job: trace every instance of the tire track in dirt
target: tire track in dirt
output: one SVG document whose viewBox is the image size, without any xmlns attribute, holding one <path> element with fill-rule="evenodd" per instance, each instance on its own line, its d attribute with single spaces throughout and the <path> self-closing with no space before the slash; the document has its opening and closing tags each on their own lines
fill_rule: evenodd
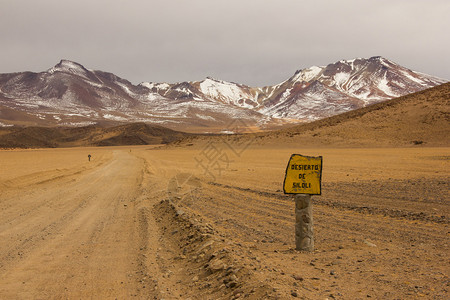
<svg viewBox="0 0 450 300">
<path fill-rule="evenodd" d="M 158 278 L 159 276 L 157 270 L 151 266 L 153 264 L 148 262 L 148 252 L 150 252 L 150 257 L 155 249 L 152 249 L 152 240 L 150 237 L 151 233 L 148 231 L 152 230 L 149 218 L 153 218 L 152 217 L 149 207 L 142 207 L 137 210 L 139 223 L 139 253 L 136 260 L 137 266 L 136 274 L 138 275 L 137 279 L 139 288 L 138 289 L 138 298 L 150 298 L 152 295 L 156 300 L 161 298 L 160 288 L 158 284 Z"/>
<path fill-rule="evenodd" d="M 102 160 L 88 168 L 83 168 L 75 171 L 65 172 L 61 175 L 55 176 L 50 179 L 44 177 L 45 179 L 40 178 L 41 173 L 22 176 L 18 179 L 17 178 L 8 180 L 0 194 L 1 203 L 0 208 L 3 218 L 3 223 L 9 223 L 8 227 L 17 226 L 17 222 L 22 219 L 30 219 L 29 214 L 42 215 L 46 213 L 45 209 L 54 209 L 69 203 L 78 203 L 77 199 L 70 199 L 73 201 L 60 201 L 69 198 L 73 198 L 78 194 L 82 193 L 81 187 L 97 183 L 101 177 L 98 172 L 98 168 L 108 162 Z M 82 180 L 76 190 L 70 189 L 74 184 Z M 21 181 L 23 177 L 28 178 L 26 185 Z M 49 191 L 47 187 L 50 184 L 58 186 L 56 188 L 52 187 Z M 16 205 L 18 201 L 24 204 L 19 207 Z M 38 209 L 43 209 L 43 211 L 37 213 Z M 50 174 L 56 171 L 46 171 Z M 81 178 L 82 173 L 87 175 Z M 62 170 L 56 170 L 58 174 Z M 89 181 L 85 179 L 89 176 Z M 16 211 L 20 208 L 20 212 Z M 14 225 L 11 221 L 14 220 Z M 35 222 L 28 222 L 34 224 Z"/>
<path fill-rule="evenodd" d="M 195 212 L 208 218 L 211 222 L 220 223 L 225 230 L 232 233 L 241 232 L 252 233 L 247 236 L 246 241 L 262 240 L 277 241 L 287 243 L 289 239 L 283 235 L 277 234 L 279 227 L 287 226 L 292 227 L 292 219 L 288 219 L 293 214 L 289 211 L 285 216 L 277 215 L 274 217 L 269 209 L 261 211 L 261 207 L 250 205 L 239 205 L 239 203 L 230 203 L 233 201 L 216 201 L 209 197 L 196 201 L 195 205 L 188 207 Z M 259 228 L 263 223 L 276 224 L 276 226 L 268 232 Z"/>
<path fill-rule="evenodd" d="M 353 189 L 351 184 L 335 186 L 336 191 L 315 198 L 314 212 L 317 248 L 312 254 L 293 251 L 294 204 L 291 198 L 277 193 L 216 183 L 205 183 L 191 202 L 168 195 L 169 178 L 178 171 L 164 161 L 145 159 L 133 151 L 115 151 L 113 160 L 90 171 L 37 184 L 40 191 L 12 189 L 0 196 L 0 218 L 0 240 L 0 254 L 11 253 L 9 260 L 0 257 L 0 285 L 0 294 L 8 298 L 196 299 L 287 298 L 295 294 L 308 299 L 345 298 L 349 296 L 392 298 L 397 295 L 420 295 L 443 286 L 447 283 L 444 254 L 449 240 L 441 233 L 448 230 L 447 224 L 428 217 L 437 217 L 426 203 L 399 211 L 415 213 L 425 206 L 425 216 L 401 215 L 397 210 L 401 206 L 389 203 L 395 198 L 394 194 L 377 198 L 377 185 L 356 184 L 355 197 L 343 197 Z M 428 193 L 407 199 L 409 194 L 401 201 L 405 204 L 412 203 Z M 445 204 L 438 194 L 431 202 L 435 205 Z M 441 182 L 439 186 L 443 194 L 447 185 Z M 181 200 L 177 205 L 163 199 Z M 442 260 L 442 264 L 430 263 Z M 16 256 L 15 251 L 24 253 Z M 421 185 L 429 184 L 424 180 Z M 370 205 L 364 204 L 369 199 Z"/>
<path fill-rule="evenodd" d="M 160 200 L 175 198 L 168 191 L 168 176 L 160 176 L 160 172 L 167 175 L 158 168 L 165 167 L 150 160 L 147 166 L 149 170 L 144 172 L 143 191 L 141 198 L 146 200 L 139 203 L 148 226 L 148 230 L 145 235 L 148 242 L 143 246 L 144 254 L 147 268 L 151 271 L 151 282 L 157 285 L 158 295 L 164 299 L 235 299 L 243 297 L 251 299 L 275 299 L 280 297 L 272 288 L 263 282 L 265 280 L 243 266 L 242 262 L 234 256 L 233 245 L 227 243 L 213 230 L 211 226 L 203 221 L 203 217 L 178 209 L 170 200 Z"/>
<path fill-rule="evenodd" d="M 294 215 L 293 212 L 294 203 L 291 196 L 265 192 L 228 186 L 221 186 L 221 184 L 214 183 L 210 186 L 222 188 L 217 191 L 215 189 L 209 190 L 207 189 L 203 190 L 203 196 L 208 195 L 210 198 L 201 197 L 195 202 L 205 207 L 198 209 L 199 205 L 192 207 L 200 214 L 209 215 L 211 220 L 219 220 L 228 216 L 232 216 L 238 213 L 241 218 L 230 218 L 242 228 L 250 228 L 256 224 L 268 223 L 277 224 L 274 230 L 283 232 L 287 226 L 289 229 L 293 224 Z M 413 223 L 404 223 L 405 219 L 409 221 L 415 221 L 437 223 L 444 223 L 440 217 L 428 218 L 423 217 L 425 214 L 417 214 L 425 220 L 418 220 L 417 215 L 412 214 L 398 215 L 395 210 L 388 214 L 383 210 L 375 210 L 371 207 L 364 207 L 348 205 L 337 202 L 327 203 L 328 199 L 324 200 L 314 196 L 314 211 L 315 215 L 325 219 L 326 223 L 334 227 L 334 230 L 343 230 L 347 231 L 360 232 L 357 227 L 363 220 L 372 224 L 374 229 L 373 236 L 384 236 L 380 232 L 386 231 L 382 228 L 378 228 L 380 220 L 376 218 L 373 222 L 367 219 L 367 215 L 392 218 L 401 224 L 399 231 L 405 230 L 405 241 L 409 235 L 407 232 L 418 227 Z M 428 230 L 425 225 L 421 232 L 414 234 L 415 238 L 419 235 L 421 241 L 427 241 L 431 237 L 436 239 L 442 236 L 433 230 Z M 285 236 L 291 241 L 292 237 L 290 234 Z M 255 232 L 261 232 L 256 228 L 250 229 Z M 279 205 L 279 200 L 287 204 L 285 205 Z M 217 195 L 221 195 L 221 200 L 217 199 Z M 367 228 L 364 234 L 368 235 L 369 233 Z M 248 196 L 250 193 L 259 197 Z M 333 208 L 332 212 L 326 207 Z M 258 234 L 264 237 L 264 233 Z M 254 222 L 259 219 L 261 222 Z M 338 213 L 342 217 L 337 217 Z M 340 221 L 345 218 L 345 222 Z M 316 226 L 321 226 L 319 222 Z M 235 190 L 235 193 L 229 191 Z"/>
<path fill-rule="evenodd" d="M 35 185 L 43 184 L 62 179 L 77 177 L 76 175 L 79 175 L 87 172 L 94 171 L 100 167 L 111 161 L 111 159 L 103 157 L 100 160 L 92 161 L 89 165 L 85 165 L 70 169 L 66 169 L 58 168 L 54 170 L 50 170 L 38 172 L 33 173 L 20 176 L 0 182 L 4 189 L 21 189 Z"/>
<path fill-rule="evenodd" d="M 214 233 L 214 229 L 199 216 L 193 215 L 176 207 L 171 201 L 165 200 L 155 205 L 153 210 L 160 233 L 160 243 L 166 245 L 166 249 L 158 249 L 158 260 L 161 266 L 166 283 L 171 282 L 172 287 L 177 286 L 173 295 L 178 299 L 196 298 L 203 299 L 236 299 L 240 298 L 259 299 L 280 299 L 280 295 L 274 292 L 273 288 L 264 283 L 262 278 L 244 266 L 240 260 L 234 255 L 233 245 L 226 242 Z"/>
<path fill-rule="evenodd" d="M 0 260 L 0 267 L 8 262 L 15 262 L 14 258 L 17 254 L 22 257 L 28 252 L 40 244 L 45 243 L 46 239 L 51 238 L 52 234 L 59 231 L 84 210 L 86 209 L 93 199 L 91 188 L 99 184 L 102 173 L 97 170 L 89 174 L 87 178 L 83 178 L 76 186 L 70 185 L 71 181 L 58 182 L 56 187 L 54 182 L 51 187 L 44 191 L 34 191 L 32 194 L 28 189 L 12 195 L 10 199 L 21 205 L 19 205 L 2 208 L 2 220 L 0 227 L 3 236 L 10 236 L 11 241 L 0 246 L 1 253 L 6 253 L 7 260 Z M 7 245 L 10 249 L 4 249 Z M 4 204 L 2 197 L 2 207 Z M 29 232 L 32 227 L 33 231 Z"/>
<path fill-rule="evenodd" d="M 413 274 L 418 287 L 425 288 L 423 282 L 433 283 L 432 275 L 443 279 L 443 266 L 435 266 L 429 274 L 419 261 L 410 261 L 410 257 L 441 257 L 449 240 L 442 235 L 442 230 L 448 230 L 448 226 L 438 217 L 419 215 L 420 219 L 411 214 L 399 215 L 395 209 L 388 208 L 382 209 L 372 207 L 366 208 L 350 203 L 326 204 L 327 198 L 323 197 L 319 200 L 314 196 L 314 213 L 317 245 L 319 253 L 323 251 L 324 255 L 312 254 L 317 258 L 305 263 L 312 269 L 305 273 L 314 274 L 311 278 L 320 278 L 309 280 L 305 279 L 305 275 L 300 275 L 304 280 L 305 294 L 315 298 L 311 292 L 328 290 L 316 287 L 318 282 L 326 281 L 321 284 L 329 285 L 328 291 L 333 290 L 339 280 L 338 276 L 328 274 L 347 273 L 346 278 L 355 278 L 355 289 L 364 282 L 370 286 L 383 285 L 384 294 L 371 289 L 370 294 L 376 294 L 380 297 L 387 297 L 400 289 L 404 294 L 421 292 L 404 282 L 400 282 L 393 276 L 380 275 L 378 270 L 398 267 L 407 278 Z M 241 258 L 244 262 L 246 257 L 257 257 L 256 266 L 266 273 L 266 278 L 271 278 L 272 284 L 284 290 L 284 294 L 289 294 L 290 290 L 279 279 L 286 271 L 279 271 L 277 276 L 273 270 L 290 270 L 286 262 L 298 256 L 295 251 L 291 253 L 294 238 L 293 233 L 294 218 L 293 214 L 294 204 L 291 198 L 282 195 L 215 183 L 211 183 L 204 187 L 199 197 L 186 207 L 197 214 L 207 217 L 209 222 L 213 223 L 221 236 L 234 242 L 242 253 L 248 253 Z M 376 271 L 365 271 L 367 279 L 363 281 L 356 274 L 364 269 Z M 289 259 L 279 260 L 280 249 L 285 249 L 284 256 L 288 255 Z M 298 275 L 294 273 L 289 281 L 294 285 Z M 279 218 L 283 215 L 291 219 L 289 223 Z M 334 260 L 325 254 L 336 252 Z M 381 263 L 377 258 L 376 254 L 385 256 Z M 360 257 L 351 262 L 347 257 Z M 279 201 L 284 202 L 288 205 L 280 205 Z M 269 256 L 273 261 L 263 259 Z M 343 281 L 338 286 L 346 286 Z"/>
<path fill-rule="evenodd" d="M 415 221 L 418 220 L 439 223 L 450 224 L 448 217 L 444 215 L 432 215 L 426 212 L 420 212 L 408 211 L 400 209 L 371 206 L 366 204 L 372 202 L 366 198 L 374 197 L 379 200 L 380 196 L 367 195 L 367 193 L 360 193 L 359 195 L 365 198 L 366 205 L 359 206 L 352 203 L 339 201 L 330 199 L 338 199 L 342 198 L 342 194 L 349 195 L 345 198 L 358 198 L 358 195 L 351 192 L 344 192 L 337 190 L 339 191 L 329 192 L 320 198 L 316 197 L 314 199 L 314 204 L 321 205 L 325 205 L 336 209 L 349 210 L 365 214 L 381 215 L 396 218 L 407 219 Z M 207 184 L 222 187 L 226 189 L 232 189 L 240 191 L 283 200 L 288 201 L 292 201 L 290 196 L 277 193 L 273 193 L 246 188 L 236 187 L 238 186 L 223 185 L 219 183 L 210 182 Z M 391 197 L 383 198 L 384 200 L 395 199 Z M 415 202 L 410 200 L 407 202 Z M 450 181 L 447 185 L 450 185 Z M 445 190 L 448 191 L 447 187 Z"/>
<path fill-rule="evenodd" d="M 142 266 L 139 266 L 139 253 L 145 235 L 140 227 L 146 226 L 135 205 L 135 200 L 140 194 L 139 187 L 142 180 L 142 163 L 132 156 L 122 152 L 117 152 L 113 161 L 87 174 L 83 174 L 83 178 L 65 186 L 69 193 L 59 194 L 57 181 L 47 182 L 42 185 L 48 189 L 48 194 L 54 192 L 59 195 L 50 198 L 50 202 L 55 204 L 54 211 L 37 210 L 34 218 L 22 219 L 23 227 L 12 226 L 9 232 L 2 234 L 2 240 L 8 240 L 10 244 L 7 258 L 2 257 L 2 275 L 0 275 L 0 293 L 8 298 L 46 298 L 50 297 L 73 298 L 84 297 L 112 298 L 126 298 L 143 296 L 150 299 L 155 293 L 155 289 L 146 290 L 140 285 Z M 24 242 L 15 239 L 18 233 L 24 238 Z M 40 201 L 48 203 L 49 199 L 43 197 Z M 15 250 L 23 255 L 14 257 Z M 35 225 L 27 226 L 32 221 L 38 221 Z M 72 197 L 66 196 L 73 193 Z"/>
<path fill-rule="evenodd" d="M 182 178 L 178 174 L 192 174 L 200 179 L 201 187 L 193 197 L 184 198 L 186 189 L 180 188 L 180 193 L 167 196 L 194 218 L 207 225 L 208 234 L 222 241 L 230 256 L 239 261 L 235 264 L 249 271 L 282 298 L 298 297 L 308 299 L 361 299 L 370 297 L 378 299 L 416 298 L 420 297 L 442 299 L 448 294 L 448 261 L 445 256 L 448 245 L 448 224 L 442 221 L 442 215 L 448 220 L 448 184 L 443 176 L 447 174 L 441 165 L 424 165 L 418 170 L 407 161 L 403 156 L 403 149 L 376 152 L 373 158 L 368 159 L 367 150 L 338 150 L 326 178 L 334 180 L 324 183 L 324 194 L 320 197 L 314 197 L 313 203 L 316 250 L 310 253 L 294 251 L 294 202 L 292 197 L 283 195 L 278 189 L 278 169 L 273 167 L 276 161 L 281 161 L 278 148 L 248 154 L 241 162 L 236 162 L 233 170 L 222 175 L 217 183 L 207 183 L 211 179 L 192 163 L 188 163 L 192 156 L 196 154 L 194 150 L 153 151 L 141 154 L 150 161 L 161 159 L 165 162 L 155 166 L 155 174 L 164 174 L 160 181 L 166 181 L 166 188 L 170 188 L 166 180 Z M 173 241 L 170 252 L 162 264 L 172 266 L 165 270 L 173 271 L 172 277 L 179 278 L 180 272 L 190 272 L 192 290 L 203 287 L 202 270 L 191 266 L 191 254 L 182 252 L 183 247 L 189 246 L 189 236 L 179 231 L 180 226 L 170 225 L 175 216 L 158 222 L 162 244 L 169 245 L 166 240 Z M 374 169 L 367 161 L 378 162 L 383 153 L 393 153 L 398 156 L 388 170 L 384 165 Z M 189 269 L 177 272 L 182 261 Z M 204 287 L 205 291 L 217 290 L 211 287 Z M 346 176 L 350 166 L 353 174 Z M 165 255 L 163 248 L 159 255 Z M 181 250 L 176 251 L 177 244 Z"/>
</svg>

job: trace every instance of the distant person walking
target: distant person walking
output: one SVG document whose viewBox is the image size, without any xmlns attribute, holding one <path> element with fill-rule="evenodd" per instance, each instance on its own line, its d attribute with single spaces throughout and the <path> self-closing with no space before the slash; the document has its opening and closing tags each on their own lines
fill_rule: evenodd
<svg viewBox="0 0 450 300">
<path fill-rule="evenodd" d="M 88 159 L 90 162 L 91 158 L 91 155 L 89 153 L 88 155 Z"/>
</svg>

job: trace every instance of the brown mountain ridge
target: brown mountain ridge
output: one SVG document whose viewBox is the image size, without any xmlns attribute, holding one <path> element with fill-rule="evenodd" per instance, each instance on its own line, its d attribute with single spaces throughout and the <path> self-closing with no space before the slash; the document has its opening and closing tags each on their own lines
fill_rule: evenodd
<svg viewBox="0 0 450 300">
<path fill-rule="evenodd" d="M 140 123 L 129 124 L 106 128 L 98 126 L 74 127 L 24 127 L 0 128 L 0 148 L 45 148 L 68 147 L 95 146 L 139 145 L 165 144 L 188 136 L 189 134 L 172 130 L 159 126 Z"/>
</svg>

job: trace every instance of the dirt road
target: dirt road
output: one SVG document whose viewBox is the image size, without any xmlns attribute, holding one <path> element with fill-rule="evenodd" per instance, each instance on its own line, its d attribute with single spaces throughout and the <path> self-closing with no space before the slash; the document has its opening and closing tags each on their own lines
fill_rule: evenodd
<svg viewBox="0 0 450 300">
<path fill-rule="evenodd" d="M 28 180 L 27 186 L 20 185 L 20 180 L 7 182 L 10 187 L 1 193 L 0 250 L 0 298 L 5 299 L 92 298 L 119 298 L 123 299 L 139 294 L 144 289 L 140 281 L 146 272 L 146 266 L 142 264 L 140 249 L 148 243 L 139 205 L 140 185 L 143 179 L 143 162 L 125 151 L 115 151 L 111 160 L 102 161 L 90 169 L 64 172 L 57 177 L 41 183 L 38 175 L 33 183 Z M 151 286 L 145 288 L 151 292 Z"/>
<path fill-rule="evenodd" d="M 194 158 L 202 149 L 151 150 L 147 147 L 32 151 L 4 151 L 0 153 L 0 267 L 0 299 L 160 299 L 305 298 L 309 299 L 420 298 L 448 299 L 449 293 L 449 263 L 447 255 L 449 236 L 449 149 L 319 149 L 327 167 L 324 177 L 324 194 L 314 199 L 314 217 L 316 236 L 316 250 L 311 253 L 296 252 L 294 248 L 292 199 L 282 194 L 280 185 L 289 153 L 298 152 L 292 149 L 252 149 L 233 161 L 224 172 L 213 179 L 200 168 Z M 87 152 L 94 154 L 91 162 L 87 161 Z M 418 164 L 408 164 L 413 158 Z"/>
</svg>

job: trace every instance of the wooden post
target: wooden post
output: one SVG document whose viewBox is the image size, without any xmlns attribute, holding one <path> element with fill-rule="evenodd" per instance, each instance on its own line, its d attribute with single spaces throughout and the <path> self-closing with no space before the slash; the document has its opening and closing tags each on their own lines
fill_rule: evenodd
<svg viewBox="0 0 450 300">
<path fill-rule="evenodd" d="M 314 243 L 313 224 L 313 220 L 311 199 L 311 195 L 307 194 L 295 194 L 295 214 L 296 218 L 295 231 L 295 238 L 296 250 L 307 251 L 314 251 Z"/>
</svg>

